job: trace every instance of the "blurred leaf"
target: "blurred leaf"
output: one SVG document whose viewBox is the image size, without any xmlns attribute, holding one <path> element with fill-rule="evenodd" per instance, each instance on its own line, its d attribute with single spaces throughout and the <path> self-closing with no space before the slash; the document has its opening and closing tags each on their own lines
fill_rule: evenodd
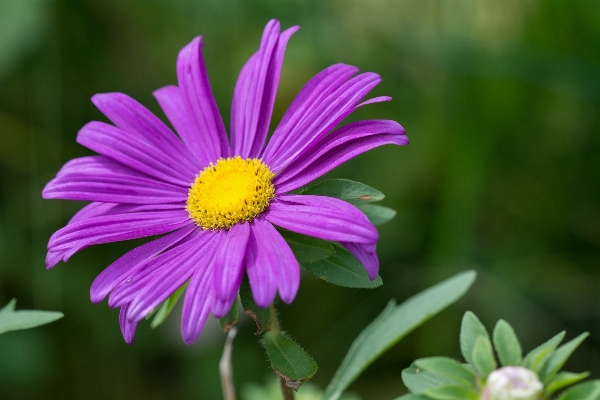
<svg viewBox="0 0 600 400">
<path fill-rule="evenodd" d="M 308 262 L 312 262 L 324 259 L 331 256 L 335 253 L 333 246 L 328 242 L 324 240 L 308 236 L 285 230 L 278 230 L 290 247 L 299 263 Z"/>
<path fill-rule="evenodd" d="M 540 380 L 546 384 L 554 377 L 563 366 L 574 351 L 589 334 L 588 332 L 585 332 L 558 348 L 546 362 L 542 371 L 539 375 Z"/>
<path fill-rule="evenodd" d="M 520 366 L 522 361 L 522 350 L 518 339 L 513 329 L 506 321 L 501 319 L 497 323 L 493 332 L 493 338 L 494 346 L 500 362 L 502 366 Z"/>
<path fill-rule="evenodd" d="M 409 390 L 411 392 L 415 394 L 421 394 L 426 390 L 437 386 L 446 385 L 454 383 L 452 380 L 440 375 L 436 374 L 412 366 L 402 371 L 402 380 L 404 384 Z"/>
<path fill-rule="evenodd" d="M 410 298 L 403 303 L 396 306 L 394 302 L 390 302 L 380 315 L 360 333 L 353 343 L 326 390 L 323 400 L 336 400 L 348 386 L 369 365 L 383 353 L 414 329 L 457 300 L 470 288 L 476 276 L 475 271 L 466 271 L 448 279 Z"/>
<path fill-rule="evenodd" d="M 270 308 L 261 308 L 255 303 L 247 277 L 245 277 L 241 284 L 239 293 L 240 295 L 240 300 L 245 313 L 249 315 L 255 322 L 257 326 L 257 332 L 254 334 L 258 335 L 265 331 L 268 327 L 270 320 Z"/>
<path fill-rule="evenodd" d="M 474 380 L 474 373 L 457 361 L 446 357 L 430 357 L 416 360 L 414 365 L 426 371 L 452 379 L 456 383 L 470 387 Z"/>
<path fill-rule="evenodd" d="M 493 349 L 489 338 L 482 336 L 478 336 L 473 347 L 471 358 L 473 366 L 478 373 L 483 376 L 486 376 L 496 369 L 497 366 L 495 358 L 494 359 Z"/>
<path fill-rule="evenodd" d="M 155 314 L 153 319 L 151 323 L 151 328 L 155 328 L 162 324 L 171 312 L 177 303 L 179 299 L 184 292 L 187 286 L 187 282 L 179 288 L 168 298 L 161 304 Z M 151 314 L 148 315 L 151 316 Z"/>
<path fill-rule="evenodd" d="M 10 331 L 27 329 L 50 323 L 63 317 L 63 314 L 59 312 L 49 311 L 25 310 L 15 311 L 16 299 L 12 299 L 7 305 L 0 310 L 0 334 Z"/>
<path fill-rule="evenodd" d="M 366 270 L 362 264 L 354 255 L 344 248 L 334 243 L 335 254 L 325 259 L 314 262 L 308 262 L 302 263 L 302 266 L 317 277 L 335 285 L 354 288 L 375 288 L 382 285 L 382 281 L 380 275 L 373 280 L 370 279 Z"/>
<path fill-rule="evenodd" d="M 537 347 L 527 354 L 523 362 L 523 366 L 534 371 L 539 375 L 540 371 L 543 367 L 546 361 L 551 355 L 558 345 L 563 339 L 565 335 L 565 331 L 558 334 L 546 342 L 541 345 Z"/>
<path fill-rule="evenodd" d="M 554 376 L 554 378 L 550 381 L 546 387 L 546 392 L 550 395 L 561 389 L 574 384 L 588 377 L 591 374 L 588 372 L 577 373 L 567 372 L 560 372 Z"/>
<path fill-rule="evenodd" d="M 478 400 L 478 396 L 476 392 L 473 391 L 460 386 L 449 385 L 445 386 L 440 386 L 426 390 L 424 394 L 431 399 L 440 400 Z"/>
<path fill-rule="evenodd" d="M 276 373 L 285 379 L 286 385 L 297 391 L 303 382 L 311 378 L 317 372 L 317 365 L 313 358 L 303 349 L 297 344 L 284 334 L 278 331 L 269 331 L 263 337 L 263 343 L 267 352 L 272 367 Z"/>
<path fill-rule="evenodd" d="M 238 323 L 239 317 L 239 306 L 237 300 L 236 300 L 227 314 L 223 317 L 219 319 L 220 324 L 221 328 L 224 333 L 228 333 L 231 329 L 233 327 Z"/>
<path fill-rule="evenodd" d="M 302 190 L 301 189 L 301 194 L 310 195 L 316 195 L 334 197 L 348 202 L 354 205 L 358 205 L 373 202 L 380 201 L 385 197 L 384 194 L 377 190 L 362 183 L 344 179 L 331 179 L 319 182 Z"/>
<path fill-rule="evenodd" d="M 581 383 L 572 387 L 565 391 L 557 400 L 598 400 L 600 397 L 600 380 L 594 380 L 589 382 Z"/>
<path fill-rule="evenodd" d="M 462 320 L 460 334 L 460 346 L 462 354 L 465 359 L 469 364 L 473 364 L 472 356 L 474 347 L 478 337 L 483 336 L 489 340 L 489 335 L 486 329 L 477 317 L 471 311 L 467 311 L 464 315 Z"/>
<path fill-rule="evenodd" d="M 430 400 L 429 398 L 423 395 L 417 394 L 409 394 L 411 393 L 404 395 L 394 400 Z"/>
<path fill-rule="evenodd" d="M 379 205 L 373 204 L 365 204 L 357 207 L 367 216 L 369 220 L 373 225 L 378 226 L 388 222 L 395 217 L 397 213 L 394 209 L 387 207 Z"/>
</svg>

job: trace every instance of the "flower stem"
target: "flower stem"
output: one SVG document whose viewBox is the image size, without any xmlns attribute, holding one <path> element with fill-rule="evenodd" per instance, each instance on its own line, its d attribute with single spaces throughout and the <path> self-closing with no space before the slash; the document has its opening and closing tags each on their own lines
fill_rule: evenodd
<svg viewBox="0 0 600 400">
<path fill-rule="evenodd" d="M 237 327 L 232 327 L 227 335 L 222 356 L 219 363 L 219 370 L 224 400 L 236 400 L 235 388 L 233 382 L 233 375 L 231 357 L 233 347 L 232 343 L 237 331 Z"/>
<path fill-rule="evenodd" d="M 294 392 L 292 388 L 288 386 L 286 380 L 283 376 L 279 376 L 280 386 L 283 396 L 283 400 L 294 400 Z M 280 326 L 277 315 L 277 312 L 273 304 L 271 304 L 270 309 L 270 315 L 269 330 L 275 332 L 280 332 Z"/>
</svg>

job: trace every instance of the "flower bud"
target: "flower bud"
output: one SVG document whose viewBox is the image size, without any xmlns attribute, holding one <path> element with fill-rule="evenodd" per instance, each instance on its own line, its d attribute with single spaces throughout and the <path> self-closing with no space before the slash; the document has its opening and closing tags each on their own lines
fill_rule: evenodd
<svg viewBox="0 0 600 400">
<path fill-rule="evenodd" d="M 501 368 L 492 372 L 488 377 L 487 382 L 480 398 L 482 400 L 538 400 L 542 394 L 543 386 L 535 372 L 523 367 L 514 367 L 510 366 Z"/>
</svg>

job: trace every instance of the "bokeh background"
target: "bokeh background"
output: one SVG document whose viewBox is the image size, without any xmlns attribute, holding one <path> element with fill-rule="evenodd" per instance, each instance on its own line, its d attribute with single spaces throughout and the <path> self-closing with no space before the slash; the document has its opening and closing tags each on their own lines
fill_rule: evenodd
<svg viewBox="0 0 600 400">
<path fill-rule="evenodd" d="M 585 330 L 592 333 L 566 367 L 572 371 L 588 370 L 600 378 L 600 1 L 527 0 L 344 0 L 134 1 L 0 0 L 0 306 L 16 296 L 18 307 L 62 311 L 66 317 L 45 327 L 0 335 L 0 399 L 219 399 L 220 390 L 217 366 L 225 336 L 211 323 L 197 343 L 188 347 L 180 340 L 178 311 L 155 331 L 142 322 L 132 348 L 123 343 L 118 327 L 118 311 L 89 302 L 89 286 L 96 275 L 120 255 L 143 241 L 104 245 L 85 250 L 48 272 L 44 266 L 45 246 L 50 235 L 65 224 L 83 203 L 41 200 L 40 191 L 67 160 L 91 153 L 74 142 L 78 129 L 91 120 L 106 120 L 89 100 L 94 93 L 116 91 L 127 93 L 164 118 L 150 92 L 176 82 L 175 61 L 179 50 L 200 33 L 207 39 L 204 53 L 213 89 L 225 122 L 229 120 L 230 100 L 237 75 L 246 58 L 257 49 L 264 24 L 277 17 L 285 28 L 298 23 L 302 28 L 289 42 L 273 120 L 277 121 L 303 84 L 318 71 L 338 61 L 381 74 L 383 81 L 371 95 L 391 95 L 395 100 L 362 108 L 349 119 L 386 118 L 401 122 L 412 141 L 408 147 L 382 147 L 351 161 L 329 175 L 363 181 L 388 195 L 382 204 L 397 209 L 397 218 L 380 228 L 379 252 L 384 286 L 371 291 L 332 287 L 305 272 L 296 302 L 279 307 L 283 326 L 313 355 L 320 367 L 312 382 L 324 388 L 355 335 L 393 298 L 400 301 L 457 272 L 474 267 L 480 275 L 466 297 L 410 335 L 370 367 L 351 388 L 365 400 L 393 399 L 405 392 L 399 374 L 414 358 L 432 355 L 459 357 L 458 332 L 462 312 L 472 309 L 490 329 L 499 317 L 514 325 L 526 351 L 564 329 L 568 339 Z M 234 378 L 240 392 L 252 382 L 263 384 L 273 373 L 246 317 L 234 344 Z"/>
</svg>

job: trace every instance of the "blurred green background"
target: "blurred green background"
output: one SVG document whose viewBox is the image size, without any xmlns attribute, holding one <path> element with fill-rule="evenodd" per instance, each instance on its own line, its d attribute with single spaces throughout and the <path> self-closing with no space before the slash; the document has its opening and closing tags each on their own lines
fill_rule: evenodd
<svg viewBox="0 0 600 400">
<path fill-rule="evenodd" d="M 313 355 L 320 367 L 312 381 L 324 388 L 355 335 L 380 312 L 390 298 L 401 300 L 461 270 L 475 268 L 479 274 L 476 284 L 463 300 L 416 331 L 370 367 L 351 388 L 365 400 L 392 399 L 405 392 L 399 374 L 414 358 L 435 355 L 459 357 L 458 332 L 461 314 L 470 308 L 491 328 L 498 318 L 506 319 L 515 327 L 526 351 L 564 328 L 568 340 L 586 329 L 592 333 L 565 369 L 600 373 L 600 1 L 527 0 L 410 0 L 134 1 L 0 0 L 0 306 L 16 296 L 18 307 L 63 311 L 65 318 L 50 325 L 0 336 L 0 399 L 219 399 L 220 390 L 217 366 L 224 338 L 213 320 L 196 344 L 186 347 L 180 338 L 178 311 L 156 330 L 141 322 L 133 347 L 124 344 L 118 328 L 118 311 L 89 302 L 89 286 L 96 275 L 120 255 L 143 241 L 98 246 L 85 250 L 48 272 L 43 265 L 47 240 L 83 205 L 71 201 L 42 201 L 40 191 L 67 160 L 92 153 L 74 142 L 78 129 L 91 120 L 106 120 L 88 99 L 95 93 L 117 91 L 127 93 L 164 118 L 150 92 L 176 82 L 175 63 L 178 51 L 198 34 L 206 36 L 205 57 L 213 89 L 225 121 L 229 120 L 230 100 L 237 75 L 246 58 L 257 49 L 264 24 L 277 17 L 285 28 L 298 23 L 302 28 L 289 42 L 274 117 L 277 122 L 297 92 L 310 77 L 330 64 L 342 62 L 381 74 L 383 81 L 371 95 L 391 95 L 394 101 L 361 108 L 350 119 L 384 118 L 398 120 L 406 129 L 412 144 L 402 148 L 390 146 L 374 150 L 344 165 L 329 175 L 363 181 L 387 194 L 383 204 L 398 209 L 397 219 L 381 227 L 379 251 L 384 286 L 374 290 L 336 288 L 304 273 L 299 294 L 293 305 L 279 307 L 283 326 Z M 247 317 L 234 343 L 234 378 L 239 389 L 273 375 Z"/>
</svg>

